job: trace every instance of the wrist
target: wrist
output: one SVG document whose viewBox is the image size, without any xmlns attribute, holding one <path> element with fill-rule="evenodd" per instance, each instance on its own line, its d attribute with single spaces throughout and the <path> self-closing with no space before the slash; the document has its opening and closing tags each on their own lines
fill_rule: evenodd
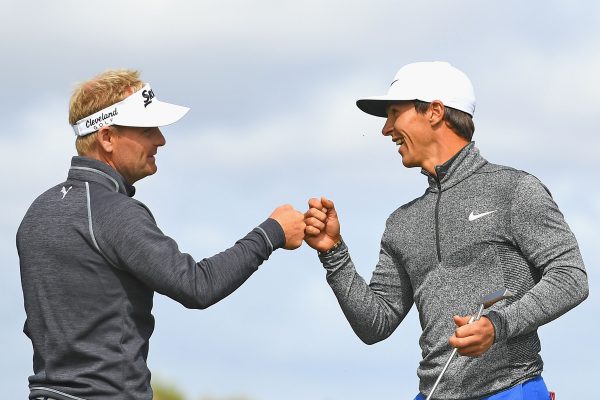
<svg viewBox="0 0 600 400">
<path fill-rule="evenodd" d="M 284 230 L 280 223 L 275 219 L 270 217 L 262 223 L 257 227 L 258 229 L 264 237 L 271 252 L 279 248 L 284 247 L 286 239 Z"/>
<path fill-rule="evenodd" d="M 492 310 L 483 316 L 488 319 L 491 323 L 493 327 L 494 331 L 494 344 L 505 340 L 504 334 L 505 334 L 503 327 L 503 322 L 501 316 L 497 311 Z"/>
<path fill-rule="evenodd" d="M 342 238 L 340 235 L 338 239 L 330 248 L 323 251 L 318 251 L 318 255 L 320 256 L 324 256 L 332 253 L 340 247 L 343 242 Z"/>
</svg>

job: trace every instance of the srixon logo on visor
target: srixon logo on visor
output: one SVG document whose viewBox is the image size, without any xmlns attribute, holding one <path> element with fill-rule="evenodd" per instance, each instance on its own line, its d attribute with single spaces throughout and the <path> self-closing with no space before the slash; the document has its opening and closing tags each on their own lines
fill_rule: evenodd
<svg viewBox="0 0 600 400">
<path fill-rule="evenodd" d="M 144 90 L 142 91 L 142 95 L 144 99 L 144 107 L 146 107 L 151 103 L 153 98 L 155 97 L 154 93 L 152 89 L 148 90 Z"/>
</svg>

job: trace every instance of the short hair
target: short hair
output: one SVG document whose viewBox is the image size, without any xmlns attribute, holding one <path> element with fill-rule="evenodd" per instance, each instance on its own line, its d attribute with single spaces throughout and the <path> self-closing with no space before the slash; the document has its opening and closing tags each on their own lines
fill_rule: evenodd
<svg viewBox="0 0 600 400">
<path fill-rule="evenodd" d="M 93 78 L 77 85 L 73 91 L 70 101 L 69 108 L 69 122 L 72 126 L 78 121 L 116 103 L 126 98 L 133 92 L 140 90 L 144 84 L 139 78 L 140 74 L 138 70 L 120 69 L 114 69 L 105 71 Z M 84 136 L 78 136 L 75 143 L 76 149 L 79 155 L 85 155 L 94 150 L 96 142 L 97 131 Z"/>
<path fill-rule="evenodd" d="M 444 107 L 444 114 L 443 119 L 453 131 L 461 137 L 471 142 L 475 128 L 471 114 L 449 107 Z M 418 100 L 412 100 L 417 113 L 423 114 L 428 110 L 431 103 Z"/>
</svg>

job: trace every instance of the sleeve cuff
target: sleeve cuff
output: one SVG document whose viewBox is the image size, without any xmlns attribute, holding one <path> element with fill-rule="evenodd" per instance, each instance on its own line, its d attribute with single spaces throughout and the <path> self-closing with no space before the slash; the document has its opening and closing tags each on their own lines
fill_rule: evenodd
<svg viewBox="0 0 600 400">
<path fill-rule="evenodd" d="M 502 342 L 506 340 L 506 330 L 504 329 L 504 325 L 502 316 L 496 311 L 493 310 L 484 315 L 484 316 L 488 318 L 492 323 L 494 327 L 495 332 L 495 336 L 494 343 Z"/>
<path fill-rule="evenodd" d="M 320 259 L 322 263 L 325 263 L 332 260 L 338 258 L 336 257 L 343 253 L 347 253 L 348 249 L 345 243 L 342 239 L 339 243 L 331 249 L 325 252 L 321 253 L 322 252 L 317 252 Z"/>
<path fill-rule="evenodd" d="M 268 218 L 256 228 L 263 236 L 271 252 L 279 248 L 282 248 L 285 244 L 285 234 L 280 224 L 275 220 L 271 218 Z"/>
</svg>

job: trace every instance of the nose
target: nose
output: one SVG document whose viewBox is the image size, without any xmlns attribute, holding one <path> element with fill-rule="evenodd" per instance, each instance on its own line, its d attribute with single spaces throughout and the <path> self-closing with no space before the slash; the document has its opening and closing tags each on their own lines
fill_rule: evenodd
<svg viewBox="0 0 600 400">
<path fill-rule="evenodd" d="M 156 136 L 156 140 L 155 144 L 160 147 L 160 146 L 164 146 L 166 144 L 166 140 L 164 136 L 159 128 L 157 128 L 156 132 L 157 132 Z"/>
<path fill-rule="evenodd" d="M 393 122 L 392 118 L 388 117 L 382 129 L 382 134 L 385 136 L 391 136 L 393 131 Z"/>
</svg>

